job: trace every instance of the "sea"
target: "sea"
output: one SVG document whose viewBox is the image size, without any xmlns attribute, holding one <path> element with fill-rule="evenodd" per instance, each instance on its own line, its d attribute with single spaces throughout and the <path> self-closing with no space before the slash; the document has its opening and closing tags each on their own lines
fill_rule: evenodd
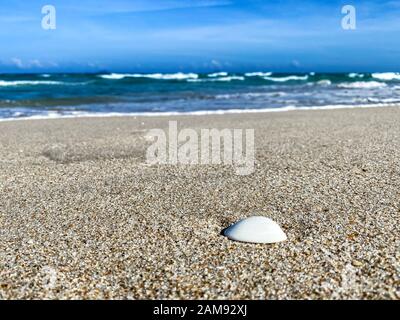
<svg viewBox="0 0 400 320">
<path fill-rule="evenodd" d="M 367 107 L 376 107 L 400 105 L 400 73 L 393 72 L 377 73 L 300 73 L 288 74 L 263 71 L 240 73 L 233 73 L 221 71 L 209 73 L 119 73 L 81 74 L 0 74 L 0 120 L 96 116 L 145 115 L 167 115 L 184 113 L 195 114 L 273 111 Z"/>
</svg>

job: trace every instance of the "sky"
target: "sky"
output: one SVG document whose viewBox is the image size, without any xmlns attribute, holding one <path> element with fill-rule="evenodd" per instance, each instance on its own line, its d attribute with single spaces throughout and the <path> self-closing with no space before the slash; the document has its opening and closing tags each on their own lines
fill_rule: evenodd
<svg viewBox="0 0 400 320">
<path fill-rule="evenodd" d="M 282 0 L 70 0 L 8 0 L 0 5 L 0 73 L 64 72 L 199 72 L 222 71 L 240 72 L 247 71 L 303 72 L 347 72 L 400 71 L 400 0 L 364 1 Z M 56 8 L 56 30 L 46 30 L 42 29 L 42 6 L 51 4 Z M 342 29 L 342 9 L 343 5 L 353 5 L 356 10 L 356 30 L 346 30 Z"/>
</svg>

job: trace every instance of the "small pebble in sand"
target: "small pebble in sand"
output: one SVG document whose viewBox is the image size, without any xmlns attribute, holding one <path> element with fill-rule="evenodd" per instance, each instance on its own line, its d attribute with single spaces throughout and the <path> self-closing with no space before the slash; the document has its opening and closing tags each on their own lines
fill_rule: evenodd
<svg viewBox="0 0 400 320">
<path fill-rule="evenodd" d="M 274 243 L 284 241 L 287 239 L 287 236 L 276 222 L 266 217 L 260 216 L 253 216 L 248 218 L 241 220 L 227 228 L 224 232 L 225 236 L 232 240 L 244 242 L 259 243 Z"/>
</svg>

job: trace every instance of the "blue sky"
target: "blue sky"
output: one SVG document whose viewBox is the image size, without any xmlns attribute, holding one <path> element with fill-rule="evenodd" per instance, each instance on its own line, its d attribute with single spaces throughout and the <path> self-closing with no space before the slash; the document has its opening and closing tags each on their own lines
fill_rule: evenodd
<svg viewBox="0 0 400 320">
<path fill-rule="evenodd" d="M 100 71 L 121 72 L 169 72 L 184 71 L 205 72 L 217 70 L 236 71 L 277 71 L 288 72 L 319 71 L 337 72 L 344 71 L 400 71 L 400 0 L 377 1 L 269 0 L 71 0 L 49 0 L 45 1 L 31 0 L 6 0 L 0 7 L 0 72 L 96 72 Z M 41 26 L 41 7 L 47 4 L 54 5 L 57 11 L 57 30 L 43 30 Z M 357 30 L 345 30 L 341 29 L 342 5 L 353 4 L 357 10 Z"/>
</svg>

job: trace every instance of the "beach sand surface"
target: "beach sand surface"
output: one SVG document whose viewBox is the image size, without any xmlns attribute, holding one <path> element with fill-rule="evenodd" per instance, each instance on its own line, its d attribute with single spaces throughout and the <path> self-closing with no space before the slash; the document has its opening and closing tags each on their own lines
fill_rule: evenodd
<svg viewBox="0 0 400 320">
<path fill-rule="evenodd" d="M 89 118 L 0 122 L 0 299 L 36 299 L 195 299 L 338 299 L 342 298 L 379 299 L 400 299 L 400 108 L 383 108 L 301 111 L 267 113 L 190 116 Z M 245 176 L 236 175 L 232 166 L 208 165 L 149 165 L 145 163 L 145 153 L 150 141 L 144 135 L 151 128 L 168 129 L 168 120 L 177 120 L 180 128 L 255 128 L 256 164 L 255 173 Z M 253 215 L 261 215 L 274 219 L 288 235 L 288 241 L 276 244 L 248 244 L 231 241 L 221 235 L 221 230 L 240 219 Z"/>
</svg>

